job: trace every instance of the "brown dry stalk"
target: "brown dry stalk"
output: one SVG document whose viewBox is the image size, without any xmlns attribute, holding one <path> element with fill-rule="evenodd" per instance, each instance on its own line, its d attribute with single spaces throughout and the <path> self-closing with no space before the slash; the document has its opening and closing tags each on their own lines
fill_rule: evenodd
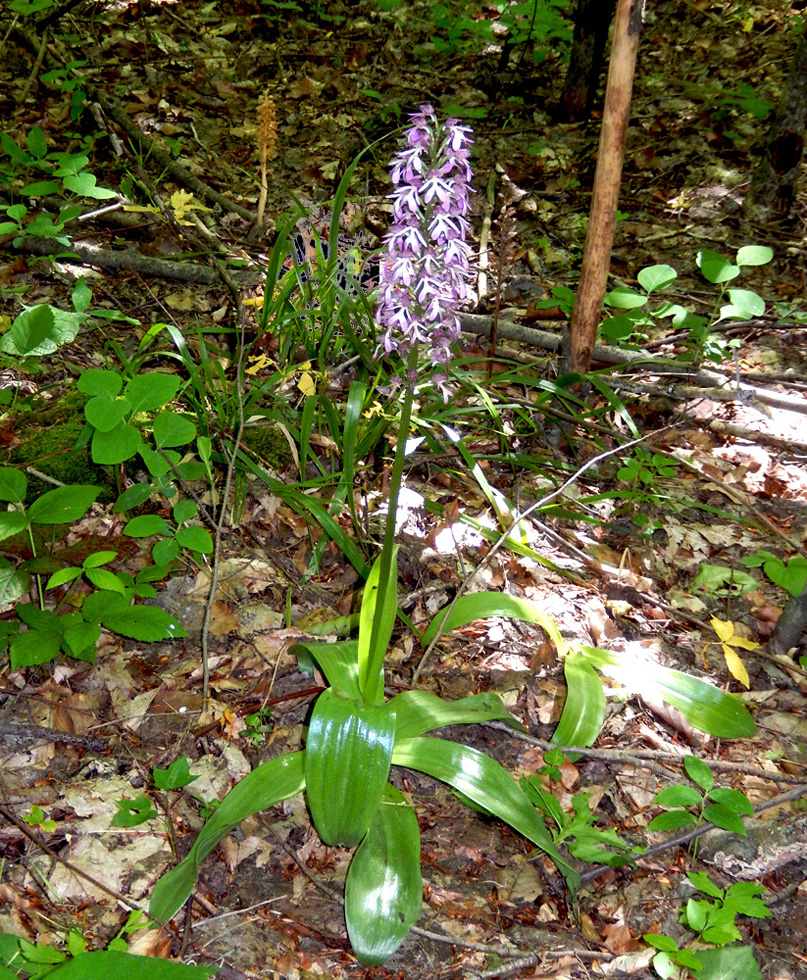
<svg viewBox="0 0 807 980">
<path fill-rule="evenodd" d="M 265 94 L 259 103 L 257 109 L 257 124 L 256 137 L 260 154 L 261 180 L 261 187 L 257 215 L 258 227 L 263 228 L 268 189 L 268 162 L 276 157 L 277 131 L 277 117 L 275 100 L 270 96 Z"/>
</svg>

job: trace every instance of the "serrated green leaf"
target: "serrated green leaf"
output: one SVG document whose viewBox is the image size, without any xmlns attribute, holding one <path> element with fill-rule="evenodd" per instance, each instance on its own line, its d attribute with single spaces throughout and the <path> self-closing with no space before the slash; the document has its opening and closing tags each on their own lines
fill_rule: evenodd
<svg viewBox="0 0 807 980">
<path fill-rule="evenodd" d="M 713 898 L 722 899 L 725 891 L 712 881 L 707 873 L 703 872 L 687 872 L 687 878 L 698 890 Z"/>
<path fill-rule="evenodd" d="M 11 639 L 10 646 L 10 663 L 13 670 L 28 666 L 38 665 L 50 662 L 58 656 L 61 648 L 61 637 L 58 633 L 41 631 L 33 629 L 18 634 Z"/>
<path fill-rule="evenodd" d="M 45 586 L 46 590 L 58 587 L 72 581 L 81 576 L 82 570 L 78 568 L 71 567 L 58 570 L 48 580 Z"/>
<path fill-rule="evenodd" d="M 689 968 L 697 980 L 735 980 L 739 978 L 743 980 L 762 980 L 762 976 L 754 956 L 753 949 L 749 946 L 725 946 L 720 948 L 698 950 L 697 956 L 701 963 L 702 968 L 698 970 Z"/>
<path fill-rule="evenodd" d="M 387 783 L 381 802 L 366 836 L 359 846 L 348 870 L 345 889 L 345 914 L 348 932 L 353 949 L 360 962 L 371 965 L 379 965 L 386 961 L 398 947 L 419 917 L 422 905 L 422 880 L 420 868 L 420 835 L 416 815 L 411 806 L 397 789 Z"/>
<path fill-rule="evenodd" d="M 564 659 L 564 672 L 567 688 L 567 695 L 560 721 L 551 739 L 552 743 L 561 747 L 572 746 L 588 747 L 593 744 L 601 731 L 606 709 L 606 701 L 601 680 L 594 668 L 582 657 L 576 654 L 570 653 Z M 567 755 L 573 763 L 579 757 L 575 752 Z"/>
<path fill-rule="evenodd" d="M 88 580 L 97 588 L 125 594 L 125 587 L 116 574 L 106 569 L 100 568 L 88 568 L 85 573 Z"/>
<path fill-rule="evenodd" d="M 374 705 L 341 697 L 330 687 L 318 698 L 311 716 L 306 744 L 305 770 L 306 794 L 313 823 L 325 844 L 354 847 L 363 839 L 378 808 L 389 774 L 395 734 L 395 711 L 387 705 Z"/>
<path fill-rule="evenodd" d="M 227 795 L 201 830 L 186 858 L 159 879 L 154 889 L 150 904 L 150 913 L 162 921 L 169 921 L 181 907 L 190 895 L 196 882 L 201 861 L 223 840 L 238 823 L 250 816 L 300 793 L 305 785 L 303 770 L 304 753 L 297 752 L 275 758 L 261 765 L 239 781 Z"/>
</svg>

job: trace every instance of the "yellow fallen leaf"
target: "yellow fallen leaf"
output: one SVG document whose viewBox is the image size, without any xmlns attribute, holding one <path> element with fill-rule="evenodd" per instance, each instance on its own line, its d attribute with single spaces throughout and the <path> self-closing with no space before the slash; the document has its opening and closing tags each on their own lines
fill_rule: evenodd
<svg viewBox="0 0 807 980">
<path fill-rule="evenodd" d="M 301 375 L 297 385 L 302 394 L 307 397 L 316 394 L 316 384 L 311 374 L 304 372 Z"/>
<path fill-rule="evenodd" d="M 745 667 L 742 661 L 732 647 L 724 644 L 722 647 L 727 667 L 731 675 L 737 679 L 747 690 L 750 686 L 750 681 Z"/>
</svg>

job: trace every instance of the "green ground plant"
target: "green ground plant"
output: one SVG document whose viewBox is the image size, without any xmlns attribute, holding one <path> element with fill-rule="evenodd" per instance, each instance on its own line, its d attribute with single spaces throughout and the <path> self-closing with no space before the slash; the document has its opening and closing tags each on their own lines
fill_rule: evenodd
<svg viewBox="0 0 807 980">
<path fill-rule="evenodd" d="M 687 877 L 694 888 L 709 897 L 702 899 L 690 898 L 681 912 L 679 921 L 693 932 L 699 945 L 689 948 L 692 939 L 684 948 L 672 937 L 662 934 L 644 934 L 644 940 L 658 951 L 652 961 L 657 975 L 665 980 L 675 975 L 679 966 L 697 980 L 722 980 L 729 977 L 740 977 L 744 980 L 762 980 L 751 946 L 730 945 L 743 938 L 735 921 L 738 915 L 761 919 L 770 917 L 772 913 L 760 895 L 766 891 L 765 887 L 753 882 L 738 882 L 724 889 L 715 884 L 705 872 L 688 872 Z"/>
</svg>

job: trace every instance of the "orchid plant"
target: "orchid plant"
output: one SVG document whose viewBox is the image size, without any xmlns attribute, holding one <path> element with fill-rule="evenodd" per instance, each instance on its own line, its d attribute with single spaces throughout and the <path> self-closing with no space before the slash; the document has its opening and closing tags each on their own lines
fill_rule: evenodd
<svg viewBox="0 0 807 980">
<path fill-rule="evenodd" d="M 363 964 L 380 965 L 397 949 L 421 913 L 420 833 L 413 803 L 391 779 L 393 766 L 411 768 L 447 783 L 474 805 L 508 823 L 555 863 L 573 897 L 580 877 L 556 846 L 539 812 L 516 780 L 493 759 L 466 745 L 425 735 L 444 726 L 498 720 L 521 732 L 525 729 L 492 692 L 448 702 L 426 691 L 410 690 L 385 701 L 384 660 L 398 612 L 396 518 L 415 388 L 424 375 L 443 386 L 453 343 L 459 336 L 458 306 L 466 297 L 470 273 L 469 214 L 471 132 L 454 119 L 440 125 L 430 105 L 412 115 L 403 146 L 391 162 L 393 222 L 385 238 L 376 319 L 383 333 L 378 353 L 399 358 L 402 366 L 391 387 L 402 392 L 400 420 L 383 547 L 367 578 L 360 612 L 358 638 L 331 643 L 301 642 L 291 648 L 303 670 L 319 669 L 330 685 L 317 699 L 310 718 L 305 749 L 263 762 L 230 791 L 200 832 L 187 857 L 156 883 L 150 911 L 159 920 L 169 920 L 192 893 L 202 859 L 243 819 L 304 791 L 314 826 L 325 844 L 356 849 L 345 882 L 345 919 L 352 948 Z M 558 731 L 566 744 L 588 744 L 598 734 L 604 713 L 604 696 L 591 688 L 595 669 L 614 668 L 604 651 L 571 651 L 552 621 L 529 601 L 496 593 L 465 594 L 436 616 L 420 640 L 426 645 L 442 632 L 486 616 L 510 616 L 542 626 L 566 660 L 569 697 Z M 704 684 L 720 703 L 713 705 L 724 738 L 738 734 L 745 709 L 730 697 Z M 679 698 L 677 705 L 686 711 L 689 701 Z"/>
</svg>

